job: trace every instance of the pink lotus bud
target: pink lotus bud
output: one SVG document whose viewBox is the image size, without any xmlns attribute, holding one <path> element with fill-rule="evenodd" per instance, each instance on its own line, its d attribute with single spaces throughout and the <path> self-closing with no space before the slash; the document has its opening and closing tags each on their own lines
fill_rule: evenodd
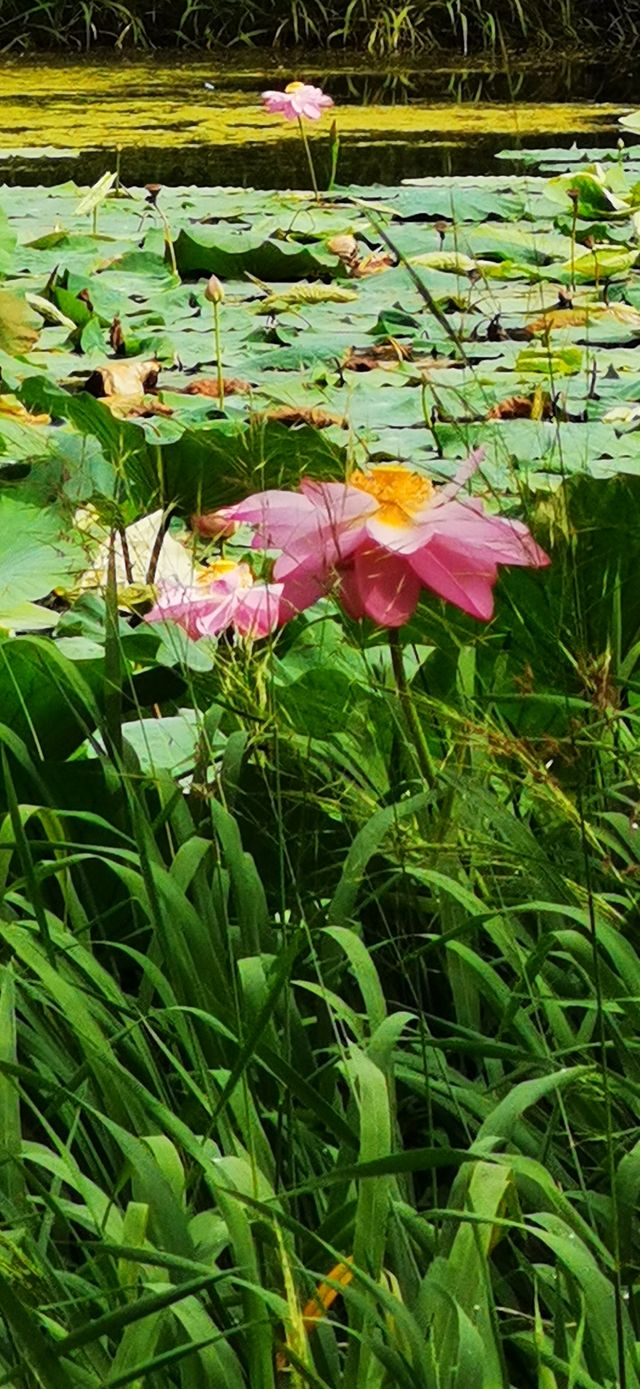
<svg viewBox="0 0 640 1389">
<path fill-rule="evenodd" d="M 226 539 L 231 537 L 237 529 L 236 523 L 228 520 L 215 511 L 201 514 L 193 514 L 190 518 L 190 528 L 205 539 Z"/>
<path fill-rule="evenodd" d="M 224 301 L 225 296 L 223 287 L 219 279 L 215 275 L 211 275 L 206 286 L 204 293 L 205 298 L 213 304 L 219 304 Z"/>
</svg>

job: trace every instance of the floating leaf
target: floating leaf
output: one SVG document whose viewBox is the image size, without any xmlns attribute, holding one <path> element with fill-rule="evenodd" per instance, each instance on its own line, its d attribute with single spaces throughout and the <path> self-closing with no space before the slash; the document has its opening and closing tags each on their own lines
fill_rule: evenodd
<svg viewBox="0 0 640 1389">
<path fill-rule="evenodd" d="M 559 271 L 583 281 L 597 281 L 611 278 L 617 275 L 624 275 L 635 266 L 640 255 L 640 251 L 631 251 L 624 248 L 619 249 L 608 246 L 601 246 L 585 253 L 576 255 L 574 259 L 568 261 L 558 267 Z"/>
<path fill-rule="evenodd" d="M 536 372 L 544 372 L 554 375 L 576 374 L 581 369 L 583 356 L 582 351 L 579 347 L 567 346 L 552 349 L 541 343 L 535 343 L 520 352 L 516 360 L 516 370 L 521 373 Z"/>
<path fill-rule="evenodd" d="M 38 606 L 34 600 L 46 598 L 54 589 L 69 585 L 82 566 L 82 549 L 66 537 L 67 525 L 54 511 L 28 505 L 14 497 L 0 494 L 0 628 L 25 631 L 53 627 L 57 621 L 57 612 Z"/>
<path fill-rule="evenodd" d="M 181 274 L 217 275 L 223 280 L 238 278 L 249 273 L 269 283 L 334 272 L 341 262 L 321 245 L 304 245 L 293 240 L 266 238 L 252 232 L 227 232 L 203 227 L 180 231 L 174 247 L 178 269 Z"/>
<path fill-rule="evenodd" d="M 410 257 L 410 263 L 418 267 L 422 267 L 455 274 L 467 275 L 476 268 L 476 261 L 470 257 L 455 251 L 433 251 Z"/>
</svg>

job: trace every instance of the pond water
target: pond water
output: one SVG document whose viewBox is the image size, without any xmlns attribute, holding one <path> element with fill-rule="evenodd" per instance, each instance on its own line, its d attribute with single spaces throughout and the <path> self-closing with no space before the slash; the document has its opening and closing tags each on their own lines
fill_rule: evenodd
<svg viewBox="0 0 640 1389">
<path fill-rule="evenodd" d="M 287 56 L 285 65 L 271 53 L 255 52 L 248 58 L 188 60 L 160 53 L 140 60 L 114 56 L 60 61 L 6 60 L 0 67 L 0 180 L 13 184 L 57 183 L 68 178 L 90 184 L 115 163 L 118 145 L 124 183 L 213 184 L 267 187 L 307 186 L 308 176 L 296 129 L 261 111 L 259 92 L 266 86 L 282 86 L 299 72 L 324 86 L 335 98 L 341 138 L 340 180 L 345 183 L 397 183 L 405 177 L 491 172 L 500 149 L 570 143 L 582 137 L 592 147 L 616 144 L 618 116 L 637 102 L 636 72 L 582 57 L 562 59 L 545 53 L 529 61 L 493 67 L 439 63 L 431 56 L 389 67 L 362 60 Z M 328 119 L 311 129 L 320 177 L 329 166 Z"/>
</svg>

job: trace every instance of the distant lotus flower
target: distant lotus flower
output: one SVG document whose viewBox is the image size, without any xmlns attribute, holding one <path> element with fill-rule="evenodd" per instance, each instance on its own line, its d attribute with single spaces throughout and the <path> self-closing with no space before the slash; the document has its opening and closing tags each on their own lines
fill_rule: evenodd
<svg viewBox="0 0 640 1389">
<path fill-rule="evenodd" d="M 270 114 L 281 114 L 287 119 L 293 121 L 302 117 L 312 120 L 319 120 L 323 111 L 333 106 L 333 99 L 318 87 L 297 81 L 288 84 L 284 91 L 269 90 L 262 93 L 262 98 L 266 111 Z"/>
<path fill-rule="evenodd" d="M 493 590 L 500 564 L 539 567 L 550 562 L 523 523 L 485 513 L 481 500 L 456 495 L 483 458 L 479 450 L 468 459 L 453 482 L 437 490 L 426 477 L 400 464 L 386 464 L 352 474 L 348 484 L 303 481 L 297 493 L 273 490 L 256 494 L 239 504 L 220 511 L 225 520 L 248 522 L 255 527 L 254 546 L 281 550 L 273 571 L 274 582 L 282 585 L 282 599 L 301 611 L 336 586 L 345 611 L 357 618 L 367 616 L 383 627 L 399 627 L 413 615 L 423 586 L 478 619 L 488 620 L 494 612 Z"/>
<path fill-rule="evenodd" d="M 297 121 L 309 168 L 311 183 L 316 200 L 321 200 L 310 147 L 304 127 L 304 119 L 319 120 L 323 111 L 333 106 L 333 100 L 320 88 L 297 81 L 288 84 L 284 91 L 275 91 L 269 90 L 262 93 L 262 98 L 265 110 L 270 114 L 279 114 L 291 121 Z"/>
<path fill-rule="evenodd" d="M 272 633 L 288 617 L 293 616 L 293 609 L 282 601 L 282 585 L 255 582 L 250 567 L 244 563 L 220 560 L 200 574 L 196 582 L 189 585 L 169 584 L 160 586 L 156 605 L 146 616 L 146 622 L 172 620 L 183 628 L 192 639 L 216 635 L 231 626 L 242 636 L 260 638 Z"/>
</svg>

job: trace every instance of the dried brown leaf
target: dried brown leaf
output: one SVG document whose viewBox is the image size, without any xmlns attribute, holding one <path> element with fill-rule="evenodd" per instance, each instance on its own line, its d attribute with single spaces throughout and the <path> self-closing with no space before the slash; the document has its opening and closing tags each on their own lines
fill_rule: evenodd
<svg viewBox="0 0 640 1389">
<path fill-rule="evenodd" d="M 155 389 L 161 365 L 155 359 L 144 362 L 134 360 L 123 360 L 109 363 L 94 370 L 84 384 L 84 389 L 98 398 L 107 399 L 111 397 L 126 397 L 132 400 L 142 400 L 146 392 Z"/>
<path fill-rule="evenodd" d="M 381 272 L 393 266 L 397 263 L 395 258 L 387 251 L 374 251 L 355 265 L 352 271 L 352 278 L 364 278 Z"/>
<path fill-rule="evenodd" d="M 350 348 L 343 360 L 342 365 L 344 369 L 358 371 L 366 371 L 374 369 L 380 366 L 395 365 L 404 360 L 411 360 L 412 356 L 411 347 L 395 341 L 376 345 L 362 349 Z"/>
<path fill-rule="evenodd" d="M 343 418 L 328 412 L 319 407 L 298 407 L 278 406 L 261 413 L 255 417 L 264 420 L 274 420 L 290 427 L 308 424 L 319 429 L 335 425 L 345 429 L 347 421 Z"/>
<path fill-rule="evenodd" d="M 182 390 L 184 394 L 208 397 L 219 399 L 219 389 L 217 379 L 203 378 L 192 382 Z M 246 394 L 251 392 L 251 383 L 239 378 L 230 378 L 223 381 L 224 395 Z"/>
<path fill-rule="evenodd" d="M 494 404 L 485 415 L 487 420 L 537 419 L 551 419 L 553 413 L 551 399 L 547 393 L 536 391 L 531 397 L 514 395 Z"/>
</svg>

